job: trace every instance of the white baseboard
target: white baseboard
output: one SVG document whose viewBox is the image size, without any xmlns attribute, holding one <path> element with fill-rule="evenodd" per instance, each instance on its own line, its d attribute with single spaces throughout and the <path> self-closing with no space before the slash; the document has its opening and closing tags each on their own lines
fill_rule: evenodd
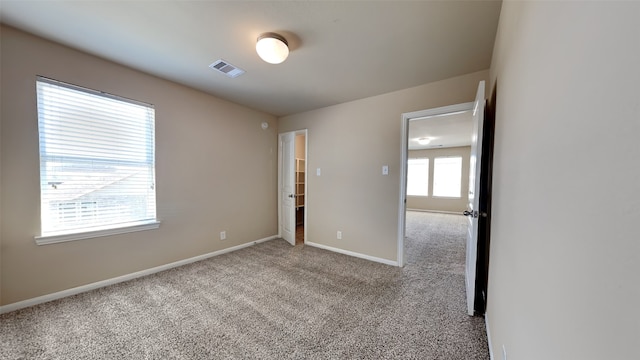
<svg viewBox="0 0 640 360">
<path fill-rule="evenodd" d="M 420 209 L 416 209 L 408 208 L 405 210 L 409 211 L 420 212 L 439 213 L 445 214 L 462 215 L 462 212 L 448 211 L 430 210 Z"/>
<path fill-rule="evenodd" d="M 130 280 L 138 278 L 185 265 L 238 250 L 264 242 L 278 238 L 277 234 L 265 238 L 239 245 L 205 254 L 182 260 L 140 271 L 105 280 L 49 294 L 13 303 L 6 305 L 0 306 L 0 314 L 6 313 L 28 307 L 55 300 L 89 291 Z"/>
<path fill-rule="evenodd" d="M 397 261 L 393 261 L 381 258 L 379 258 L 363 254 L 341 249 L 320 244 L 316 243 L 310 242 L 305 241 L 304 244 L 315 247 L 334 252 L 346 255 L 364 259 L 393 266 L 399 266 Z"/>
<path fill-rule="evenodd" d="M 490 360 L 495 360 L 495 356 L 494 358 L 492 343 L 490 334 L 489 321 L 486 311 L 484 316 L 485 320 L 485 324 L 487 336 L 488 345 L 490 357 Z"/>
</svg>

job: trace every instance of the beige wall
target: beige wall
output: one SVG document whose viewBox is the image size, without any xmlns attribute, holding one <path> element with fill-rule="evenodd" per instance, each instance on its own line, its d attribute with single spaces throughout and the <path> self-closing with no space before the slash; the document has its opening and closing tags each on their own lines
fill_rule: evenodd
<svg viewBox="0 0 640 360">
<path fill-rule="evenodd" d="M 460 213 L 467 209 L 469 182 L 469 163 L 471 147 L 465 147 L 446 148 L 438 149 L 412 150 L 408 152 L 408 158 L 429 158 L 429 175 L 428 196 L 407 196 L 407 209 L 435 211 L 452 212 Z M 433 190 L 434 158 L 439 157 L 445 157 L 448 156 L 458 156 L 462 157 L 462 165 L 461 198 L 445 198 L 433 196 Z"/>
<path fill-rule="evenodd" d="M 295 147 L 294 145 L 295 151 L 295 157 L 299 159 L 305 159 L 305 153 L 306 155 L 305 146 L 305 136 L 303 135 L 296 135 L 295 140 Z"/>
<path fill-rule="evenodd" d="M 487 70 L 412 88 L 285 117 L 279 119 L 279 132 L 308 129 L 308 193 L 306 197 L 307 225 L 307 241 L 392 261 L 397 261 L 397 238 L 399 203 L 401 147 L 401 113 L 427 109 L 473 101 L 479 81 L 489 79 Z M 389 165 L 389 175 L 382 176 L 382 165 Z M 335 239 L 337 230 L 344 232 L 342 240 Z M 321 176 L 316 176 L 316 168 L 321 168 Z"/>
<path fill-rule="evenodd" d="M 506 1 L 503 6 L 491 70 L 492 86 L 497 82 L 497 103 L 493 189 L 493 211 L 487 317 L 495 358 L 501 359 L 504 344 L 509 359 L 530 360 L 549 359 L 640 359 L 640 314 L 640 238 L 637 225 L 640 218 L 640 140 L 640 100 L 638 87 L 640 77 L 640 2 L 516 2 Z"/>
<path fill-rule="evenodd" d="M 275 117 L 224 101 L 197 91 L 126 68 L 3 26 L 1 33 L 1 73 L 2 77 L 1 142 L 1 304 L 6 304 L 118 276 L 260 239 L 277 234 L 277 125 Z M 161 227 L 155 230 L 42 246 L 36 246 L 33 236 L 40 233 L 39 194 L 38 136 L 35 87 L 36 74 L 154 104 L 156 111 L 157 209 Z M 227 231 L 227 241 L 217 240 L 221 230 Z M 265 132 L 260 126 L 264 120 L 272 125 Z"/>
</svg>

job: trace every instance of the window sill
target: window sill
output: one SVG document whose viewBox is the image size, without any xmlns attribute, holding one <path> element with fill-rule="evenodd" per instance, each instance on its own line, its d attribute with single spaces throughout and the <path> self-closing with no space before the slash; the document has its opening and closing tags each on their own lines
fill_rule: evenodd
<svg viewBox="0 0 640 360">
<path fill-rule="evenodd" d="M 88 239 L 92 238 L 108 236 L 121 234 L 140 231 L 150 230 L 159 228 L 160 224 L 160 221 L 155 220 L 151 221 L 132 223 L 126 226 L 116 228 L 112 228 L 76 233 L 71 233 L 52 235 L 35 236 L 34 238 L 37 245 L 45 245 L 64 242 Z"/>
</svg>

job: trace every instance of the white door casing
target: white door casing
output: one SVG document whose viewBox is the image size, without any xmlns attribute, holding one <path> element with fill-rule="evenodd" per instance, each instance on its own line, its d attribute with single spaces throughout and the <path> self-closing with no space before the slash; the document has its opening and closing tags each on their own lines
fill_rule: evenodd
<svg viewBox="0 0 640 360">
<path fill-rule="evenodd" d="M 466 254 L 465 276 L 467 303 L 467 310 L 469 315 L 474 315 L 475 286 L 476 280 L 477 247 L 478 237 L 478 217 L 482 216 L 479 206 L 479 197 L 482 150 L 485 100 L 485 82 L 481 81 L 479 84 L 473 109 L 473 129 L 470 159 L 469 186 L 469 193 L 467 209 L 466 213 L 468 222 Z"/>
<path fill-rule="evenodd" d="M 279 135 L 280 170 L 279 175 L 279 200 L 280 205 L 279 218 L 280 236 L 292 245 L 295 245 L 295 177 L 294 160 L 295 132 L 287 132 Z"/>
</svg>

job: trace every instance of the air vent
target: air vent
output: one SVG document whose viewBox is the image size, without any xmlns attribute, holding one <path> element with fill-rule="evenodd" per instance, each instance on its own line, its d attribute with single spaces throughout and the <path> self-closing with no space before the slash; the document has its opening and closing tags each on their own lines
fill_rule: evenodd
<svg viewBox="0 0 640 360">
<path fill-rule="evenodd" d="M 245 71 L 221 59 L 220 59 L 208 66 L 214 70 L 222 73 L 230 78 L 234 78 L 239 76 L 245 73 Z"/>
</svg>

